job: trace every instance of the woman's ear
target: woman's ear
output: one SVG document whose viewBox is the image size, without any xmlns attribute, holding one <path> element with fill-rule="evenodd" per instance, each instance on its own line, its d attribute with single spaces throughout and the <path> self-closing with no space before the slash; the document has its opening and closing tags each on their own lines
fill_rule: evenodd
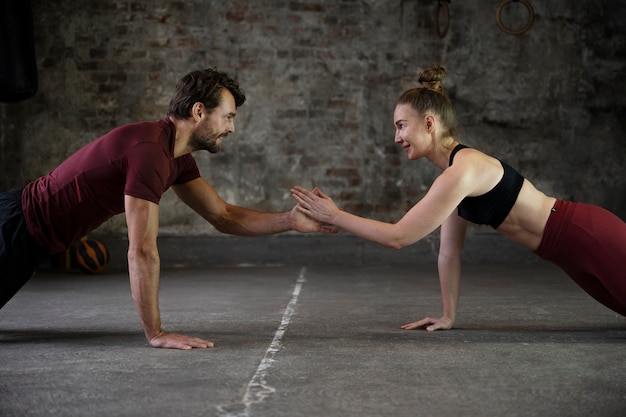
<svg viewBox="0 0 626 417">
<path fill-rule="evenodd" d="M 424 119 L 426 129 L 429 134 L 433 132 L 435 128 L 436 122 L 436 120 L 434 116 L 430 114 L 427 114 Z"/>
</svg>

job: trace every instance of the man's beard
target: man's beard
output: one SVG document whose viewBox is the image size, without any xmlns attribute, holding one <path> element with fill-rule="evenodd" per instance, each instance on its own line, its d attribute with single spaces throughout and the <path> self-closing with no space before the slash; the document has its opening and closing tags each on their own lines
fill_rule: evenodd
<svg viewBox="0 0 626 417">
<path fill-rule="evenodd" d="M 227 135 L 221 134 L 220 135 L 214 134 L 210 134 L 208 139 L 203 139 L 198 133 L 193 133 L 189 143 L 192 151 L 205 150 L 211 153 L 217 153 L 222 150 L 221 139 Z"/>
</svg>

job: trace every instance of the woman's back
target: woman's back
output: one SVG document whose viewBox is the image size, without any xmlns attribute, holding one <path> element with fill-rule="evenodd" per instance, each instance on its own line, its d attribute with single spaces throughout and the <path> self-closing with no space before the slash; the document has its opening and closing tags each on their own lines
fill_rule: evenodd
<svg viewBox="0 0 626 417">
<path fill-rule="evenodd" d="M 536 189 L 530 181 L 524 178 L 508 165 L 475 149 L 469 148 L 462 145 L 457 145 L 452 152 L 449 161 L 466 172 L 473 183 L 473 192 L 467 196 L 459 206 L 459 214 L 471 222 L 482 224 L 490 224 L 506 237 L 533 251 L 539 246 L 548 217 L 556 199 L 548 196 Z"/>
<path fill-rule="evenodd" d="M 547 196 L 542 192 L 535 188 L 529 180 L 525 179 L 515 204 L 503 222 L 497 229 L 498 232 L 515 242 L 533 251 L 537 249 L 541 241 L 546 224 L 552 208 L 556 200 L 555 198 Z"/>
</svg>

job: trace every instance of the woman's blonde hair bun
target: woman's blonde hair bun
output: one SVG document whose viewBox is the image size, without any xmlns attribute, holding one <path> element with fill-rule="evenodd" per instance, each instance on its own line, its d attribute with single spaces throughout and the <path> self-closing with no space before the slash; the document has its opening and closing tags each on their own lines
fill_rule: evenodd
<svg viewBox="0 0 626 417">
<path fill-rule="evenodd" d="M 433 64 L 428 68 L 420 72 L 418 80 L 419 82 L 424 88 L 444 94 L 442 83 L 443 79 L 446 77 L 447 73 L 446 67 L 440 64 Z"/>
</svg>

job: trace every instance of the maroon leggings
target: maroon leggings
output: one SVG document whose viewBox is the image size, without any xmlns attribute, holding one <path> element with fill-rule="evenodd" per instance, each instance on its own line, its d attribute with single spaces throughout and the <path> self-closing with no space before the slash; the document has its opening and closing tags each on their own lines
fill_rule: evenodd
<svg viewBox="0 0 626 417">
<path fill-rule="evenodd" d="M 593 205 L 557 200 L 545 228 L 544 234 L 539 247 L 535 252 L 538 256 L 555 264 L 563 270 L 592 297 L 607 307 L 626 317 L 626 223 L 612 213 L 600 207 Z"/>
</svg>

